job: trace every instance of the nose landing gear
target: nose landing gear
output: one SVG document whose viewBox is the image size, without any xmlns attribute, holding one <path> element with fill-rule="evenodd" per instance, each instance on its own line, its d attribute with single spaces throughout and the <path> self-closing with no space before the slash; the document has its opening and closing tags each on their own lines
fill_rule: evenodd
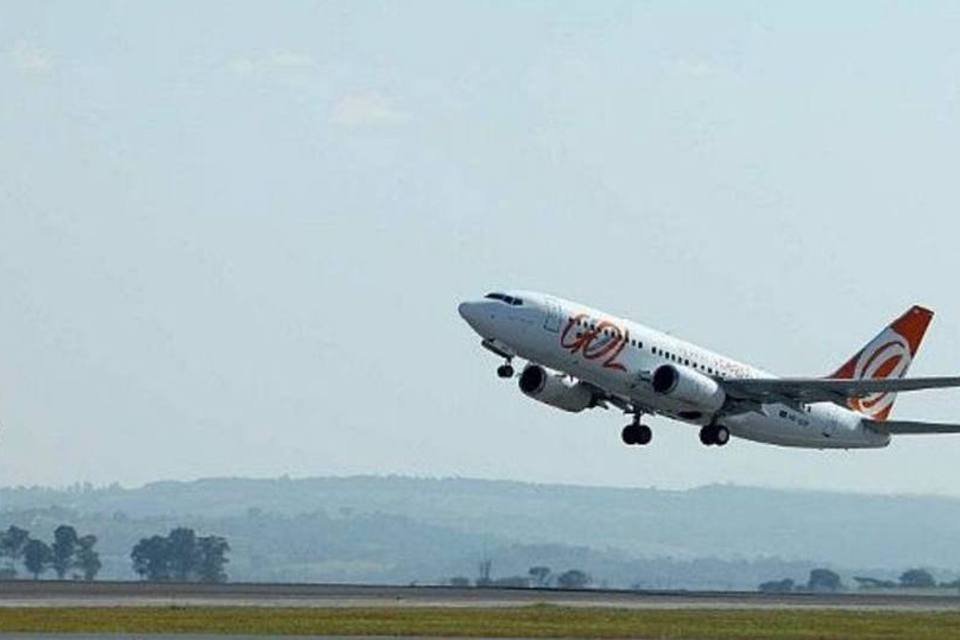
<svg viewBox="0 0 960 640">
<path fill-rule="evenodd" d="M 621 435 L 624 444 L 632 446 L 641 446 L 649 444 L 652 439 L 652 430 L 647 426 L 640 423 L 641 414 L 635 413 L 633 423 L 623 428 Z"/>
<path fill-rule="evenodd" d="M 724 446 L 729 442 L 730 436 L 729 430 L 725 427 L 721 425 L 707 425 L 701 428 L 699 436 L 701 443 L 706 446 Z"/>
<path fill-rule="evenodd" d="M 507 349 L 499 345 L 496 341 L 488 339 L 481 340 L 481 346 L 496 355 L 504 359 L 504 364 L 497 368 L 497 375 L 502 379 L 508 379 L 513 377 L 515 372 L 511 362 L 515 354 Z"/>
</svg>

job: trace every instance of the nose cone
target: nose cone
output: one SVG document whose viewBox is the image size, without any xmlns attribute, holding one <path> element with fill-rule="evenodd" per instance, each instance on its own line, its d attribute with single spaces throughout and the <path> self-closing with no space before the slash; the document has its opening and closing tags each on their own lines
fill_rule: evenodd
<svg viewBox="0 0 960 640">
<path fill-rule="evenodd" d="M 459 315 L 469 324 L 474 325 L 478 316 L 478 304 L 470 301 L 459 303 L 458 310 Z"/>
<path fill-rule="evenodd" d="M 477 333 L 482 333 L 481 323 L 483 323 L 481 306 L 483 304 L 475 301 L 469 301 L 459 304 L 458 309 L 459 314 Z"/>
</svg>

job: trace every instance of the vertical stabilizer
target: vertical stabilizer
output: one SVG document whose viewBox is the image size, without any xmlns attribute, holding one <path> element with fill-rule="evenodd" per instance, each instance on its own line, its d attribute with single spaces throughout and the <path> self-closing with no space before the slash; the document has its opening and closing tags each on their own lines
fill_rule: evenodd
<svg viewBox="0 0 960 640">
<path fill-rule="evenodd" d="M 904 378 L 919 348 L 925 333 L 934 315 L 932 311 L 920 306 L 914 306 L 885 329 L 840 368 L 829 377 L 841 379 L 881 379 Z M 852 398 L 848 400 L 848 407 L 878 421 L 886 420 L 889 416 L 896 398 L 896 393 L 879 393 L 861 398 Z"/>
</svg>

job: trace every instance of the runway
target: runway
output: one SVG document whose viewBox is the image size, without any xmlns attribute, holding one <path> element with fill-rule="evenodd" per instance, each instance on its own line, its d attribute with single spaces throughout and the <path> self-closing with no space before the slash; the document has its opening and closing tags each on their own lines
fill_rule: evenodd
<svg viewBox="0 0 960 640">
<path fill-rule="evenodd" d="M 113 638 L 125 640 L 264 640 L 264 635 L 206 634 L 131 634 L 127 633 L 105 634 L 86 634 L 28 633 L 20 633 L 10 634 L 0 633 L 0 638 L 7 638 L 19 640 L 41 640 L 56 639 L 79 640 L 101 640 L 105 638 Z M 397 640 L 396 636 L 330 636 L 298 635 L 283 637 L 296 640 Z M 426 637 L 404 636 L 404 640 L 438 640 L 436 636 Z M 468 640 L 512 640 L 508 638 L 482 638 L 472 637 Z"/>
<path fill-rule="evenodd" d="M 111 607 L 178 606 L 293 607 L 329 608 L 346 607 L 514 607 L 541 604 L 580 607 L 605 607 L 631 609 L 813 609 L 923 611 L 960 611 L 960 594 L 914 595 L 857 593 L 825 594 L 765 594 L 754 592 L 643 591 L 470 588 L 434 586 L 401 586 L 235 583 L 216 585 L 167 583 L 110 582 L 0 581 L 0 607 Z"/>
</svg>

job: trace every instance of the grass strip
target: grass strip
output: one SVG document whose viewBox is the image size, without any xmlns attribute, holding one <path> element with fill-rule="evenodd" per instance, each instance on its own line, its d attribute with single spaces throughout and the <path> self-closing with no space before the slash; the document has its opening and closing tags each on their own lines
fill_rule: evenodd
<svg viewBox="0 0 960 640">
<path fill-rule="evenodd" d="M 99 633 L 185 633 L 279 635 L 339 635 L 493 637 L 528 638 L 626 638 L 748 640 L 867 640 L 960 638 L 960 613 L 847 611 L 827 610 L 636 610 L 601 608 L 574 608 L 543 605 L 516 608 L 300 608 L 214 607 L 0 608 L 0 632 Z"/>
</svg>

